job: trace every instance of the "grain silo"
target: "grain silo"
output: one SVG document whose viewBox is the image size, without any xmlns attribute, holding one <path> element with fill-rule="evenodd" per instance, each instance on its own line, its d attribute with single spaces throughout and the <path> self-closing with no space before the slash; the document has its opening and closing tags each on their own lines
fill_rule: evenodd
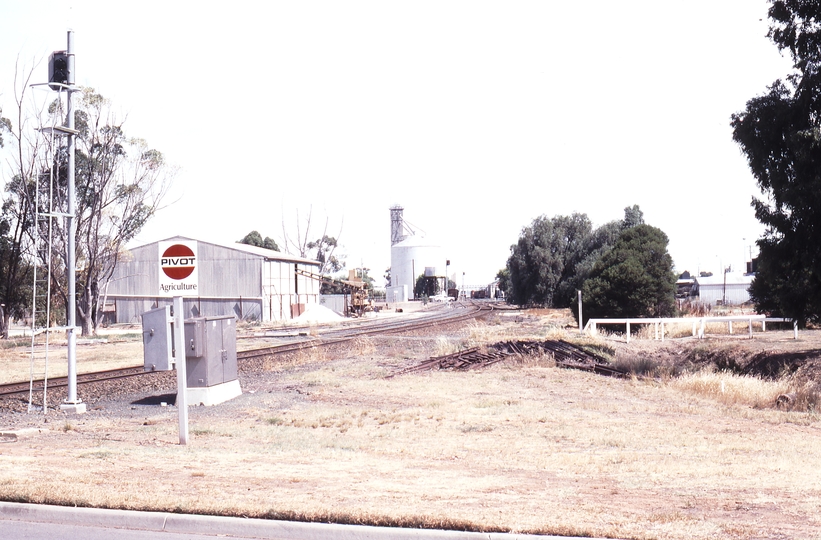
<svg viewBox="0 0 821 540">
<path fill-rule="evenodd" d="M 445 270 L 445 259 L 442 253 L 442 248 L 435 242 L 427 238 L 423 232 L 415 230 L 404 220 L 402 207 L 396 206 L 390 208 L 391 216 L 391 282 L 387 291 L 387 302 L 401 302 L 414 299 L 414 286 L 419 275 L 438 276 Z"/>
</svg>

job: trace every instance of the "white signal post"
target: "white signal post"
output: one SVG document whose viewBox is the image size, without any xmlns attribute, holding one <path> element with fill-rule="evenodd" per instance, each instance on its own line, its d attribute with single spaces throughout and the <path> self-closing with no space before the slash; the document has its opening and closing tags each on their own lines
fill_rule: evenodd
<svg viewBox="0 0 821 540">
<path fill-rule="evenodd" d="M 77 396 L 76 343 L 76 238 L 77 223 L 75 214 L 76 210 L 75 169 L 75 123 L 73 105 L 73 83 L 76 79 L 75 75 L 74 38 L 73 31 L 69 30 L 67 36 L 67 56 L 69 79 L 69 86 L 67 90 L 68 163 L 67 194 L 67 213 L 68 231 L 66 260 L 68 284 L 67 329 L 67 379 L 67 398 L 61 406 L 61 410 L 71 413 L 86 413 L 86 406 Z"/>
<path fill-rule="evenodd" d="M 582 305 L 582 291 L 577 289 L 578 303 L 578 313 L 579 313 L 578 317 L 579 331 L 582 335 L 584 331 L 583 328 Z"/>
</svg>

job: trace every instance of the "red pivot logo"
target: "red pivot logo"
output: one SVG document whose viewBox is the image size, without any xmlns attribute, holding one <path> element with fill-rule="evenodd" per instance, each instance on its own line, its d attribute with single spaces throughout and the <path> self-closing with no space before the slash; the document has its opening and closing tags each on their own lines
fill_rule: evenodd
<svg viewBox="0 0 821 540">
<path fill-rule="evenodd" d="M 195 266 L 195 253 L 187 246 L 179 244 L 175 244 L 167 248 L 161 256 L 161 268 L 165 275 L 172 279 L 179 280 L 185 279 L 193 273 Z"/>
</svg>

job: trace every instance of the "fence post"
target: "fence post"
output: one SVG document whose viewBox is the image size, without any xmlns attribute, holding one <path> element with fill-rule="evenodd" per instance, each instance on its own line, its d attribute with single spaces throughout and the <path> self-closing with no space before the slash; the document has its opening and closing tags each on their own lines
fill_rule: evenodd
<svg viewBox="0 0 821 540">
<path fill-rule="evenodd" d="M 626 342 L 629 343 L 630 341 L 630 323 L 628 320 L 626 323 Z"/>
<path fill-rule="evenodd" d="M 583 319 L 582 312 L 582 294 L 581 290 L 577 290 L 578 302 L 579 324 L 579 333 L 583 335 L 583 328 L 582 323 Z"/>
</svg>

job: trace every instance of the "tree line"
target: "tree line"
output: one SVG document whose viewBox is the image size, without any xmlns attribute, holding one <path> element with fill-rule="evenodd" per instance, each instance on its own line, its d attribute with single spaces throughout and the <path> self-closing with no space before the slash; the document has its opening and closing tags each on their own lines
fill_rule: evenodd
<svg viewBox="0 0 821 540">
<path fill-rule="evenodd" d="M 558 215 L 551 218 L 540 216 L 522 230 L 517 243 L 511 246 L 506 266 L 497 276 L 509 302 L 524 305 L 564 308 L 571 307 L 578 318 L 577 293 L 582 292 L 584 319 L 604 317 L 671 317 L 675 311 L 676 276 L 673 271 L 673 261 L 667 250 L 668 238 L 662 230 L 644 223 L 643 214 L 638 205 L 625 208 L 623 219 L 610 222 L 594 229 L 587 214 Z"/>
</svg>

